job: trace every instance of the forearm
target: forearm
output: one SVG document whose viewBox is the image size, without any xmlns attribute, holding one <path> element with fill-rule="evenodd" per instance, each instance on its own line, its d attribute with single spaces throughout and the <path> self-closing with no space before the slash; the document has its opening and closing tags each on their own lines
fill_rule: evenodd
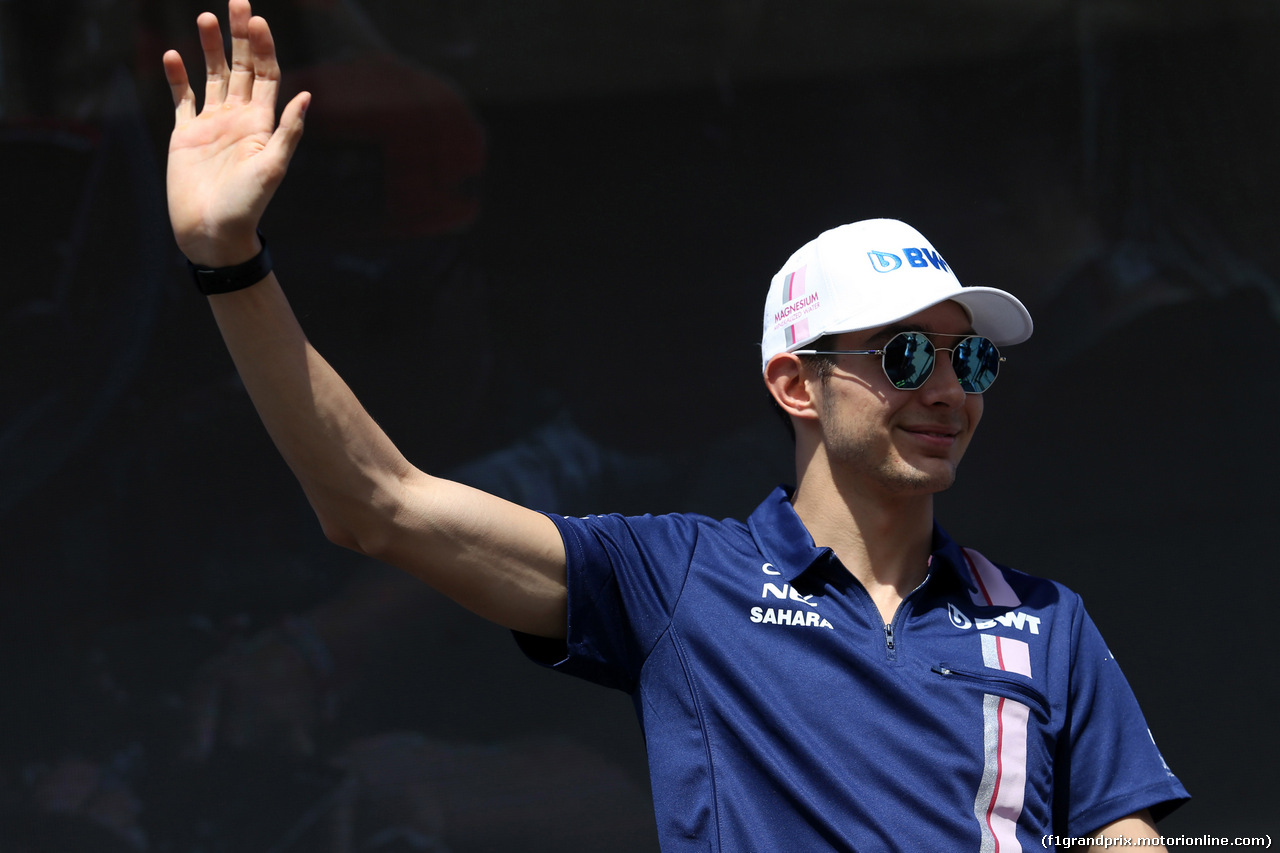
<svg viewBox="0 0 1280 853">
<path fill-rule="evenodd" d="M 328 538 L 341 545 L 365 552 L 377 549 L 370 539 L 376 535 L 375 514 L 386 510 L 397 483 L 413 469 L 360 404 L 346 384 L 307 340 L 273 274 L 264 281 L 244 290 L 208 297 L 214 316 L 240 376 L 268 432 L 304 490 Z"/>
<path fill-rule="evenodd" d="M 361 405 L 352 391 L 307 340 L 273 274 L 252 288 L 208 298 L 217 322 L 245 386 L 269 434 L 300 483 L 330 541 L 403 568 L 479 615 L 506 626 L 541 635 L 564 634 L 564 555 L 558 532 L 547 518 L 485 493 L 425 474 L 410 464 Z"/>
</svg>

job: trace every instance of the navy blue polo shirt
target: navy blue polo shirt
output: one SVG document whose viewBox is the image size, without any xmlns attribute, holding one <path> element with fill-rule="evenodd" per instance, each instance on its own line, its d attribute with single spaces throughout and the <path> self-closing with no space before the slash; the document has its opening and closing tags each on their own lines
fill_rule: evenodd
<svg viewBox="0 0 1280 853">
<path fill-rule="evenodd" d="M 631 693 L 644 731 L 663 851 L 892 850 L 1041 851 L 1043 835 L 1082 836 L 1145 807 L 1158 817 L 1182 802 L 1188 794 L 1161 758 L 1129 686 L 1078 598 L 1062 585 L 996 566 L 936 528 L 928 579 L 906 598 L 887 626 L 868 594 L 827 548 L 819 549 L 779 488 L 743 523 L 691 515 L 554 517 L 566 545 L 569 606 L 567 641 L 518 638 L 528 654 L 553 668 Z"/>
</svg>

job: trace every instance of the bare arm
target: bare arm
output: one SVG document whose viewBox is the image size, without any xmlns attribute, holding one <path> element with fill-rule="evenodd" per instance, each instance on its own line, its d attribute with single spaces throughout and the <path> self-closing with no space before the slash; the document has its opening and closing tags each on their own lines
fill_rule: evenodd
<svg viewBox="0 0 1280 853">
<path fill-rule="evenodd" d="M 388 562 L 414 574 L 478 614 L 506 626 L 545 636 L 565 635 L 565 555 L 558 531 L 546 517 L 479 491 L 422 473 L 406 460 L 367 413 L 344 382 L 307 341 L 273 273 L 248 289 L 208 297 L 214 315 L 243 381 L 271 437 L 298 478 L 328 537 L 334 542 Z M 192 261 L 216 267 L 243 263 L 259 251 L 256 225 L 282 178 L 300 138 L 309 95 L 302 92 L 286 106 L 276 127 L 275 108 L 280 78 L 271 34 L 264 19 L 251 16 L 248 0 L 230 0 L 232 60 L 228 67 L 216 18 L 207 12 L 197 19 L 206 66 L 205 104 L 199 112 L 180 56 L 171 50 L 163 58 L 177 116 L 170 146 L 167 181 L 171 222 L 179 246 Z"/>
</svg>

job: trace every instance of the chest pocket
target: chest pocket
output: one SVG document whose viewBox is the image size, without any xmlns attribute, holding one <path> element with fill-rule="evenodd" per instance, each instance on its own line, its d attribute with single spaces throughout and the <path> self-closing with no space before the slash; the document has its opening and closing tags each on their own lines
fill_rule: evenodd
<svg viewBox="0 0 1280 853">
<path fill-rule="evenodd" d="M 992 695 L 1017 701 L 1039 711 L 1046 719 L 1050 716 L 1050 708 L 1048 700 L 1025 678 L 998 670 L 976 670 L 950 666 L 946 664 L 936 664 L 931 670 L 941 678 L 973 689 L 986 695 Z"/>
</svg>

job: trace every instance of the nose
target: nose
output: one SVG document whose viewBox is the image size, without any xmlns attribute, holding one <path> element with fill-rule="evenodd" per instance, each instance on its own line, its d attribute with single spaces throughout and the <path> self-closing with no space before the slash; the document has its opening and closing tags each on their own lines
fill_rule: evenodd
<svg viewBox="0 0 1280 853">
<path fill-rule="evenodd" d="M 926 397 L 926 402 L 933 404 L 940 404 L 955 408 L 963 405 L 967 396 L 961 385 L 952 363 L 953 349 L 935 347 L 934 357 L 935 361 L 932 372 L 920 390 Z"/>
</svg>

